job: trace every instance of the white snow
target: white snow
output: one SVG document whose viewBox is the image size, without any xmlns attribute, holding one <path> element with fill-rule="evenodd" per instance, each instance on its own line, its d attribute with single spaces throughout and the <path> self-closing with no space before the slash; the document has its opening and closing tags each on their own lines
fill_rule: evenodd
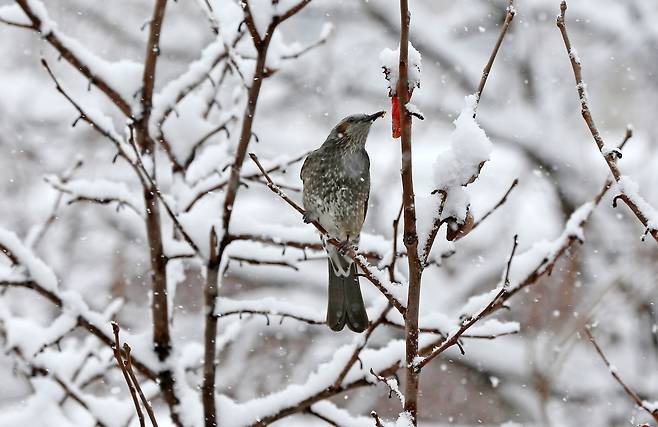
<svg viewBox="0 0 658 427">
<path fill-rule="evenodd" d="M 30 20 L 17 3 L 11 5 L 7 5 L 0 7 L 0 20 L 20 25 L 30 25 L 32 24 Z"/>
<path fill-rule="evenodd" d="M 621 176 L 617 186 L 620 192 L 625 195 L 631 200 L 632 200 L 648 220 L 647 227 L 649 229 L 654 230 L 658 229 L 658 211 L 641 196 L 639 192 L 639 185 L 628 176 Z"/>
<path fill-rule="evenodd" d="M 0 228 L 0 246 L 11 252 L 12 256 L 17 260 L 18 268 L 24 268 L 26 273 L 26 279 L 33 280 L 46 290 L 54 292 L 58 287 L 58 281 L 52 269 L 33 253 L 33 251 L 22 243 L 16 234 L 11 231 Z"/>
<path fill-rule="evenodd" d="M 45 36 L 52 33 L 60 40 L 63 46 L 73 53 L 84 65 L 88 67 L 92 75 L 100 77 L 103 80 L 122 97 L 124 101 L 130 103 L 137 91 L 141 85 L 142 72 L 143 68 L 142 64 L 127 60 L 123 60 L 115 62 L 110 62 L 100 57 L 88 49 L 75 39 L 66 35 L 59 30 L 56 22 L 50 18 L 46 8 L 42 2 L 37 0 L 29 0 L 28 3 L 32 11 L 41 21 L 40 32 Z"/>
<path fill-rule="evenodd" d="M 128 184 L 121 182 L 116 182 L 103 179 L 89 180 L 82 179 L 70 180 L 66 182 L 62 182 L 57 176 L 46 176 L 46 181 L 58 190 L 65 194 L 64 202 L 67 203 L 71 202 L 78 198 L 96 200 L 103 203 L 110 202 L 116 202 L 119 209 L 125 205 L 129 207 L 136 213 L 142 216 L 144 215 L 144 202 L 142 197 L 129 189 Z"/>
<path fill-rule="evenodd" d="M 395 51 L 385 47 L 379 54 L 380 63 L 384 70 L 390 95 L 395 94 L 399 77 L 399 47 Z M 408 85 L 410 90 L 420 86 L 421 78 L 421 55 L 409 41 L 408 56 L 409 61 L 408 70 Z"/>
<path fill-rule="evenodd" d="M 311 405 L 311 408 L 314 412 L 331 420 L 338 425 L 346 427 L 372 427 L 372 418 L 363 416 L 353 416 L 346 410 L 338 407 L 330 401 L 324 400 Z"/>
<path fill-rule="evenodd" d="M 435 184 L 437 189 L 449 190 L 455 187 L 467 185 L 471 178 L 478 175 L 481 162 L 489 160 L 493 148 L 491 142 L 483 130 L 473 117 L 477 101 L 473 94 L 465 98 L 465 105 L 457 119 L 454 121 L 455 129 L 449 137 L 449 147 L 438 155 L 434 165 L 434 174 Z"/>
<path fill-rule="evenodd" d="M 155 95 L 153 101 L 153 107 L 150 124 L 150 131 L 152 135 L 158 135 L 157 125 L 164 120 L 167 110 L 172 109 L 177 109 L 176 104 L 190 91 L 202 81 L 207 78 L 211 70 L 217 63 L 220 57 L 226 54 L 226 41 L 220 36 L 204 48 L 199 59 L 191 63 L 185 72 L 175 79 L 169 81 L 164 88 Z"/>
<path fill-rule="evenodd" d="M 530 248 L 515 256 L 512 262 L 509 274 L 510 285 L 510 289 L 514 289 L 524 282 L 529 275 L 536 269 L 553 261 L 558 252 L 566 243 L 568 239 L 575 238 L 580 240 L 584 240 L 583 225 L 587 220 L 591 214 L 595 206 L 593 202 L 587 202 L 580 206 L 577 210 L 573 212 L 561 234 L 555 239 L 551 241 L 546 240 L 542 240 L 533 244 Z"/>
</svg>

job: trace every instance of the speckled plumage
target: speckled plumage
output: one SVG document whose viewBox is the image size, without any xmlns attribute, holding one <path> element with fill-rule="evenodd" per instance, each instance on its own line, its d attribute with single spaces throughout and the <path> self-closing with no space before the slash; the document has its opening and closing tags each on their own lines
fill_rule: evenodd
<svg viewBox="0 0 658 427">
<path fill-rule="evenodd" d="M 332 238 L 357 246 L 367 211 L 370 187 L 370 163 L 365 144 L 372 121 L 384 114 L 380 112 L 372 115 L 356 115 L 345 118 L 333 129 L 321 147 L 309 154 L 304 163 L 301 172 L 301 178 L 303 182 L 303 204 L 309 219 L 318 221 L 327 231 Z M 355 268 L 352 259 L 340 253 L 338 249 L 332 245 L 324 245 L 329 257 L 329 301 L 327 321 L 332 329 L 339 330 L 347 323 L 350 329 L 360 332 L 365 328 L 367 321 Z"/>
</svg>

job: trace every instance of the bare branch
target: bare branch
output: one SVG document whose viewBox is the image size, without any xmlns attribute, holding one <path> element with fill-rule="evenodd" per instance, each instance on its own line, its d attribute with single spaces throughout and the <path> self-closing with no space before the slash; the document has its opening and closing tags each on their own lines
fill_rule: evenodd
<svg viewBox="0 0 658 427">
<path fill-rule="evenodd" d="M 52 224 L 57 220 L 57 213 L 63 197 L 63 193 L 59 192 L 53 205 L 50 214 L 43 224 L 38 229 L 31 241 L 29 246 L 33 248 L 36 247 L 43 238 Z M 80 159 L 77 159 L 73 166 L 66 170 L 59 178 L 59 182 L 66 184 L 82 166 L 84 162 Z"/>
<path fill-rule="evenodd" d="M 513 190 L 518 184 L 519 180 L 516 178 L 503 196 L 496 205 L 495 205 L 490 209 L 477 221 L 473 225 L 471 232 L 476 228 L 483 222 L 493 213 L 506 202 L 508 197 Z"/>
<path fill-rule="evenodd" d="M 129 390 L 139 421 L 141 427 L 145 427 L 144 416 L 137 397 L 136 390 L 129 373 L 128 372 L 127 366 L 123 361 L 120 349 L 121 349 L 119 338 L 119 327 L 116 322 L 112 322 L 114 337 L 113 354 L 122 373 Z"/>
<path fill-rule="evenodd" d="M 215 355 L 216 351 L 217 319 L 215 312 L 218 294 L 218 284 L 221 259 L 218 253 L 218 238 L 214 227 L 210 229 L 209 240 L 209 258 L 206 267 L 206 285 L 204 288 L 205 312 L 204 347 L 204 358 L 203 373 L 202 396 L 205 424 L 208 427 L 213 427 L 217 425 L 217 418 L 215 397 L 216 365 Z"/>
<path fill-rule="evenodd" d="M 313 319 L 307 318 L 294 314 L 282 312 L 277 311 L 277 312 L 261 310 L 250 310 L 242 310 L 228 311 L 217 314 L 216 317 L 219 318 L 227 317 L 236 315 L 241 316 L 245 314 L 254 315 L 261 315 L 266 318 L 269 326 L 269 317 L 280 317 L 280 323 L 286 318 L 294 319 L 295 320 L 312 325 L 325 325 L 326 322 Z"/>
<path fill-rule="evenodd" d="M 658 412 L 649 408 L 636 392 L 629 386 L 625 383 L 618 373 L 616 368 L 612 366 L 591 332 L 589 324 L 585 326 L 584 332 L 607 367 L 611 375 L 624 390 L 629 397 L 633 400 L 636 405 L 644 410 L 658 423 Z"/>
<path fill-rule="evenodd" d="M 241 264 L 244 263 L 252 265 L 256 265 L 277 266 L 289 268 L 299 272 L 299 268 L 294 265 L 290 263 L 285 261 L 269 260 L 260 260 L 262 259 L 243 257 L 230 255 L 228 259 L 231 261 L 235 261 Z"/>
<path fill-rule="evenodd" d="M 410 15 L 408 0 L 400 0 L 400 24 L 398 78 L 394 95 L 400 108 L 401 150 L 401 172 L 404 225 L 404 236 L 403 241 L 407 250 L 408 274 L 407 306 L 404 316 L 405 320 L 406 358 L 405 397 L 404 410 L 410 414 L 413 425 L 417 425 L 417 406 L 419 386 L 419 374 L 413 366 L 414 361 L 418 355 L 418 325 L 423 266 L 418 251 L 418 240 L 413 175 L 412 142 L 411 136 L 412 128 L 412 119 L 407 108 L 411 95 L 408 78 Z"/>
<path fill-rule="evenodd" d="M 513 0 L 510 0 L 506 11 L 506 15 L 500 33 L 492 51 L 489 59 L 483 70 L 481 79 L 477 90 L 475 94 L 477 102 L 476 109 L 480 99 L 495 59 L 504 38 L 516 12 L 513 5 Z"/>
<path fill-rule="evenodd" d="M 376 411 L 371 411 L 370 416 L 374 419 L 376 427 L 384 427 L 382 421 L 378 415 Z"/>
<path fill-rule="evenodd" d="M 199 193 L 188 203 L 184 209 L 185 212 L 190 211 L 198 201 L 202 199 L 206 195 L 218 190 L 225 188 L 229 181 L 224 179 L 218 183 L 206 189 Z M 270 173 L 283 170 L 287 167 L 300 161 L 308 155 L 308 152 L 302 153 L 285 162 L 280 163 L 265 170 Z M 260 173 L 256 172 L 256 173 L 241 175 L 240 179 L 243 181 L 248 180 L 253 180 L 260 177 Z"/>
<path fill-rule="evenodd" d="M 127 371 L 129 374 L 132 382 L 136 389 L 153 427 L 158 427 L 158 425 L 152 406 L 148 400 L 145 396 L 137 379 L 132 366 L 132 355 L 130 346 L 124 342 L 123 347 L 125 355 L 125 364 Z"/>
<path fill-rule="evenodd" d="M 334 388 L 339 389 L 341 386 L 345 378 L 358 359 L 361 352 L 366 346 L 370 337 L 376 328 L 384 322 L 392 306 L 389 304 L 381 313 L 375 321 L 371 322 L 364 334 L 363 338 L 359 338 L 359 343 L 354 350 L 350 358 L 337 377 L 334 383 Z"/>
<path fill-rule="evenodd" d="M 251 35 L 254 45 L 258 49 L 262 42 L 262 40 L 255 23 L 251 9 L 249 4 L 249 0 L 244 0 L 240 2 L 243 9 L 244 15 L 244 21 Z"/>
</svg>

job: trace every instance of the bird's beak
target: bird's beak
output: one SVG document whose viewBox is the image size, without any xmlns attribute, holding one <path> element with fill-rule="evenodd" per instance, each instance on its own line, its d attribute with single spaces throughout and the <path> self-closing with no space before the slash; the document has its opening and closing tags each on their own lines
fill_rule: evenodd
<svg viewBox="0 0 658 427">
<path fill-rule="evenodd" d="M 373 122 L 377 119 L 382 117 L 385 115 L 386 111 L 380 111 L 378 112 L 367 116 L 367 120 L 371 122 Z"/>
</svg>

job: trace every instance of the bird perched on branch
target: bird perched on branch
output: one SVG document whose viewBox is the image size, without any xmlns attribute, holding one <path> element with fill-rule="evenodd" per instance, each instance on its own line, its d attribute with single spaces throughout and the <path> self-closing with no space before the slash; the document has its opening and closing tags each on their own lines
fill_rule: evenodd
<svg viewBox="0 0 658 427">
<path fill-rule="evenodd" d="M 341 331 L 346 323 L 352 331 L 363 332 L 369 323 L 360 289 L 356 266 L 352 258 L 346 255 L 346 251 L 358 244 L 361 230 L 367 213 L 370 185 L 370 161 L 364 146 L 371 126 L 376 119 L 381 117 L 386 113 L 382 111 L 370 115 L 363 114 L 346 117 L 335 126 L 321 147 L 309 154 L 304 163 L 301 172 L 301 178 L 303 182 L 303 202 L 306 213 L 303 218 L 306 223 L 316 221 L 328 232 L 329 236 L 341 242 L 340 248 L 328 243 L 327 238 L 323 236 L 323 244 L 329 259 L 329 274 L 327 323 L 332 330 Z"/>
</svg>

